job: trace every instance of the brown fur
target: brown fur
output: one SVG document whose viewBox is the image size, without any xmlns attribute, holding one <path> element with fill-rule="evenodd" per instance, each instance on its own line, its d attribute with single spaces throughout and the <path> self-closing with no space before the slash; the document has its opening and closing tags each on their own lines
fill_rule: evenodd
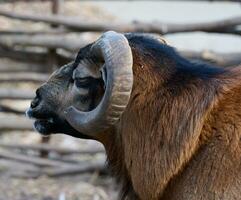
<svg viewBox="0 0 241 200">
<path fill-rule="evenodd" d="M 175 63 L 169 59 L 163 58 L 163 62 L 166 68 L 163 72 L 156 68 L 157 63 L 151 54 L 140 52 L 140 47 L 133 45 L 132 49 L 135 63 L 133 67 L 135 79 L 131 99 L 128 106 L 119 123 L 116 127 L 103 137 L 97 138 L 104 143 L 107 153 L 110 166 L 113 172 L 123 186 L 122 199 L 135 200 L 162 200 L 241 199 L 241 113 L 241 67 L 204 79 L 195 76 L 186 82 L 177 77 L 173 77 Z"/>
<path fill-rule="evenodd" d="M 125 111 L 116 125 L 105 132 L 97 135 L 93 138 L 103 143 L 106 149 L 109 165 L 114 175 L 122 186 L 120 199 L 131 200 L 241 200 L 241 67 L 226 69 L 217 68 L 203 64 L 193 64 L 182 58 L 171 48 L 148 36 L 128 34 L 126 36 L 132 49 L 134 82 L 130 100 Z M 61 116 L 61 110 L 77 102 L 80 109 L 87 110 L 89 103 L 95 100 L 98 88 L 98 81 L 92 84 L 95 88 L 91 94 L 80 104 L 82 98 L 74 100 L 79 94 L 73 95 L 71 78 L 75 65 L 70 64 L 61 69 L 43 86 L 39 90 L 41 102 L 37 107 L 32 109 L 32 117 L 44 118 L 54 117 L 55 124 L 37 124 L 38 132 L 46 133 L 62 131 L 67 134 L 82 138 L 91 138 L 74 130 Z M 75 62 L 76 64 L 89 53 L 90 45 L 81 50 Z"/>
</svg>

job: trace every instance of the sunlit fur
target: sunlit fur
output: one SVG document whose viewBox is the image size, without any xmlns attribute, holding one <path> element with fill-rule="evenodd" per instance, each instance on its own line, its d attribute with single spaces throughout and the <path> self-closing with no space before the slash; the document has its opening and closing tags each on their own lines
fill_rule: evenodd
<svg viewBox="0 0 241 200">
<path fill-rule="evenodd" d="M 138 37 L 130 37 L 129 40 L 134 58 L 134 84 L 131 99 L 128 106 L 119 123 L 115 128 L 115 133 L 110 133 L 105 145 L 110 165 L 113 171 L 122 183 L 122 199 L 130 199 L 155 200 L 160 199 L 167 200 L 232 199 L 240 199 L 241 193 L 241 68 L 227 70 L 200 64 L 194 64 L 182 58 L 171 48 L 149 39 Z"/>
<path fill-rule="evenodd" d="M 134 79 L 133 89 L 129 103 L 119 122 L 104 133 L 98 134 L 95 139 L 103 143 L 106 149 L 110 169 L 122 187 L 119 199 L 132 200 L 206 200 L 220 199 L 231 200 L 240 199 L 241 195 L 241 67 L 225 69 L 218 68 L 204 64 L 191 63 L 177 54 L 174 49 L 148 37 L 133 34 L 127 36 L 133 55 L 134 63 L 133 67 Z"/>
</svg>

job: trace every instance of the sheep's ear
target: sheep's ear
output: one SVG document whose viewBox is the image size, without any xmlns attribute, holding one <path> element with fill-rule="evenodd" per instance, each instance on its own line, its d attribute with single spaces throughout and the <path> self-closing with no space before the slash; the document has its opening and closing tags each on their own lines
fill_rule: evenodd
<svg viewBox="0 0 241 200">
<path fill-rule="evenodd" d="M 86 60 L 88 59 L 81 61 L 73 72 L 73 79 L 80 78 L 92 77 L 93 78 L 101 78 L 101 73 L 100 69 L 99 69 L 102 64 L 100 63 L 96 63 L 90 60 Z"/>
</svg>

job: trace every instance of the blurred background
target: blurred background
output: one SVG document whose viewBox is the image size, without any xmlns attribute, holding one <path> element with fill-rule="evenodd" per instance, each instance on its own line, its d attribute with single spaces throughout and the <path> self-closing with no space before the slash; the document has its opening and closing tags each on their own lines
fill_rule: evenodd
<svg viewBox="0 0 241 200">
<path fill-rule="evenodd" d="M 241 63 L 241 0 L 225 1 L 184 1 L 180 0 L 172 1 L 121 1 L 53 0 L 0 0 L 0 200 L 115 200 L 118 192 L 118 187 L 107 171 L 105 165 L 105 154 L 102 145 L 97 142 L 77 139 L 62 135 L 54 135 L 50 137 L 42 137 L 32 129 L 32 121 L 25 118 L 24 113 L 35 94 L 35 89 L 46 80 L 51 73 L 62 65 L 74 59 L 77 52 L 82 47 L 98 38 L 101 33 L 108 30 L 115 30 L 121 32 L 143 32 L 162 35 L 167 40 L 168 44 L 174 47 L 184 56 L 191 60 L 210 63 L 224 67 L 234 66 Z"/>
</svg>

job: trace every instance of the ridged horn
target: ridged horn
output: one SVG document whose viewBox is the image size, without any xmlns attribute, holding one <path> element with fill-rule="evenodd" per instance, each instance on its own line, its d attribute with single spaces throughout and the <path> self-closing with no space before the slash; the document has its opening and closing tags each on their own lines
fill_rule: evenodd
<svg viewBox="0 0 241 200">
<path fill-rule="evenodd" d="M 83 112 L 79 110 L 72 106 L 68 108 L 65 112 L 65 117 L 69 124 L 73 127 L 80 132 L 90 135 L 93 135 L 99 132 L 103 131 L 107 129 L 113 125 L 119 120 L 127 105 L 131 94 L 133 82 L 133 76 L 132 67 L 133 63 L 132 52 L 130 47 L 128 41 L 124 35 L 111 31 L 105 33 L 92 45 L 91 49 L 91 53 L 96 57 L 104 60 L 104 64 L 102 67 L 106 70 L 106 74 L 107 78 L 105 92 L 100 103 L 94 110 L 87 112 Z"/>
</svg>

